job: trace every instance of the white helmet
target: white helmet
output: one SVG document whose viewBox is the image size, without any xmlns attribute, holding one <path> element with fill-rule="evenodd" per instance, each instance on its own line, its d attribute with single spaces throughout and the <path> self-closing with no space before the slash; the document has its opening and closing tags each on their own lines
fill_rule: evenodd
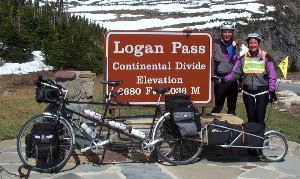
<svg viewBox="0 0 300 179">
<path fill-rule="evenodd" d="M 246 41 L 248 41 L 253 38 L 259 41 L 260 43 L 262 40 L 261 36 L 257 33 L 249 33 L 246 37 Z"/>
<path fill-rule="evenodd" d="M 224 22 L 220 25 L 220 29 L 223 30 L 235 30 L 235 23 L 234 22 L 226 21 Z"/>
</svg>

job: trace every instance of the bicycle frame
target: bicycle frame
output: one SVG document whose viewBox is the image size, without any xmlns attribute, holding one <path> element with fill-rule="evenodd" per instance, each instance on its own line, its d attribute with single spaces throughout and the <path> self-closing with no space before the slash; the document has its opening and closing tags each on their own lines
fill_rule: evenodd
<svg viewBox="0 0 300 179">
<path fill-rule="evenodd" d="M 57 116 L 59 117 L 63 117 L 63 110 L 67 113 L 75 114 L 83 118 L 93 122 L 99 126 L 100 126 L 99 134 L 102 133 L 102 128 L 105 127 L 108 129 L 107 135 L 106 137 L 108 140 L 102 142 L 98 139 L 91 139 L 85 135 L 85 133 L 77 123 L 70 119 L 66 119 L 73 127 L 75 126 L 85 137 L 89 142 L 97 147 L 102 146 L 108 143 L 111 143 L 110 137 L 110 130 L 115 131 L 128 137 L 137 139 L 141 142 L 145 142 L 147 140 L 150 142 L 155 124 L 155 121 L 158 115 L 161 114 L 160 100 L 162 94 L 159 94 L 158 100 L 156 105 L 146 105 L 142 106 L 143 107 L 149 107 L 154 108 L 155 106 L 155 111 L 149 131 L 148 137 L 144 136 L 140 136 L 135 133 L 142 133 L 141 131 L 131 128 L 133 126 L 121 124 L 125 129 L 121 129 L 116 127 L 112 125 L 112 120 L 107 120 L 106 115 L 111 106 L 127 106 L 129 107 L 136 106 L 142 107 L 138 105 L 134 105 L 127 103 L 118 103 L 116 100 L 117 95 L 122 93 L 119 92 L 113 93 L 114 87 L 113 85 L 108 95 L 105 95 L 105 102 L 101 103 L 95 102 L 85 102 L 71 101 L 67 101 L 67 94 L 68 90 L 63 90 L 64 95 L 61 101 L 58 105 Z M 71 109 L 67 107 L 67 104 L 76 104 L 89 104 L 104 105 L 104 110 L 103 114 L 99 120 L 76 111 Z M 84 152 L 92 147 L 87 147 L 81 151 Z M 111 101 L 112 96 L 115 99 L 113 103 Z M 95 140 L 99 140 L 101 143 L 96 143 Z M 148 146 L 148 142 L 144 145 Z"/>
</svg>

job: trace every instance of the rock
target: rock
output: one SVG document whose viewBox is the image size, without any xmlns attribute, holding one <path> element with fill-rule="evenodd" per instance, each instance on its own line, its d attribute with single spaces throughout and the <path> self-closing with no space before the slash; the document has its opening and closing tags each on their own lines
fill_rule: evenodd
<svg viewBox="0 0 300 179">
<path fill-rule="evenodd" d="M 231 115 L 233 114 L 217 113 L 210 113 L 212 114 L 208 114 L 205 116 L 201 116 L 201 125 L 205 125 L 204 124 L 212 122 L 214 119 L 218 119 L 220 121 L 226 121 L 231 124 L 240 124 L 244 123 L 243 119 L 242 119 L 237 116 Z"/>
<path fill-rule="evenodd" d="M 76 75 L 77 74 L 73 71 L 59 71 L 55 73 L 55 76 L 56 80 L 71 80 L 75 79 Z"/>
<path fill-rule="evenodd" d="M 287 90 L 281 90 L 283 91 L 279 91 L 276 93 L 280 96 L 297 96 L 297 94 L 291 91 Z"/>
<path fill-rule="evenodd" d="M 281 109 L 277 110 L 280 112 L 287 112 L 287 109 Z"/>
<path fill-rule="evenodd" d="M 291 96 L 293 97 L 289 97 L 281 98 L 280 97 L 279 102 L 283 103 L 285 107 L 290 108 L 291 106 L 300 105 L 300 96 Z"/>
</svg>

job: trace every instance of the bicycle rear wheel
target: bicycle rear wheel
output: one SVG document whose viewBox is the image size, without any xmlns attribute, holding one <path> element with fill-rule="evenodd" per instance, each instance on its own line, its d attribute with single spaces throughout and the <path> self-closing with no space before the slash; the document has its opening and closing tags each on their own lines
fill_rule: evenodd
<svg viewBox="0 0 300 179">
<path fill-rule="evenodd" d="M 18 135 L 17 140 L 17 148 L 18 154 L 20 158 L 24 165 L 30 167 L 32 171 L 45 172 L 49 173 L 56 172 L 62 169 L 65 165 L 73 153 L 75 140 L 73 130 L 69 123 L 63 118 L 59 118 L 54 115 L 41 114 L 33 117 L 26 122 L 22 127 Z M 40 123 L 42 122 L 56 122 L 57 126 L 58 137 L 58 146 L 54 158 L 52 155 L 46 159 L 39 159 L 33 155 L 29 154 L 26 150 L 26 136 L 28 139 L 28 133 L 29 135 L 34 124 Z M 28 146 L 28 141 L 27 144 Z"/>
<path fill-rule="evenodd" d="M 155 146 L 160 157 L 167 162 L 173 165 L 182 165 L 189 164 L 196 160 L 197 158 L 201 153 L 203 149 L 203 144 L 198 134 L 194 136 L 181 138 L 177 136 L 172 128 L 169 118 L 165 116 L 165 117 L 156 124 L 154 131 L 154 135 L 153 140 L 157 140 L 157 139 L 161 142 L 158 142 Z"/>
<path fill-rule="evenodd" d="M 288 146 L 286 140 L 281 134 L 274 132 L 269 132 L 271 133 L 267 133 L 264 138 L 265 138 L 264 143 L 264 147 L 262 151 L 262 155 L 267 161 L 272 162 L 278 162 L 283 160 L 283 159 L 286 155 L 288 150 Z"/>
</svg>

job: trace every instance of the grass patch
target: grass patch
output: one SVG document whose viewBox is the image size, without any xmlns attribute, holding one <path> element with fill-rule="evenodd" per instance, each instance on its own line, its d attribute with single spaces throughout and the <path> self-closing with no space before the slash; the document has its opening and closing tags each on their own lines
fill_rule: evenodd
<svg viewBox="0 0 300 179">
<path fill-rule="evenodd" d="M 5 140 L 12 139 L 16 138 L 21 127 L 25 122 L 27 120 L 33 116 L 42 113 L 47 106 L 47 104 L 39 103 L 36 102 L 33 97 L 24 99 L 22 96 L 18 98 L 4 99 L 6 98 L 0 100 L 0 141 Z M 295 116 L 288 112 L 280 112 L 272 106 L 269 105 L 267 110 L 266 119 L 267 130 L 275 130 L 277 131 L 282 130 L 287 140 L 293 141 L 299 143 L 300 143 L 300 116 Z M 129 109 L 116 109 L 116 116 L 132 116 L 153 115 L 154 108 L 141 109 L 131 108 Z M 236 114 L 246 122 L 247 120 L 245 109 L 243 102 L 239 100 L 237 107 Z M 102 91 L 102 87 L 96 82 L 94 101 L 100 102 L 103 98 Z M 102 106 L 94 105 L 94 110 L 100 113 L 104 110 Z M 222 112 L 226 113 L 227 108 L 225 106 Z M 210 112 L 212 108 L 208 108 L 207 111 Z"/>
<path fill-rule="evenodd" d="M 275 130 L 279 131 L 282 130 L 284 134 L 284 135 L 288 140 L 300 143 L 300 117 L 299 115 L 295 116 L 288 112 L 279 112 L 278 110 L 274 109 L 274 106 L 268 106 L 269 114 L 266 115 L 266 121 L 267 129 L 270 130 Z"/>
<path fill-rule="evenodd" d="M 33 116 L 37 114 L 39 114 L 45 109 L 46 105 L 47 104 L 41 104 L 37 103 L 33 98 L 31 99 L 1 99 L 0 102 L 0 141 L 10 139 L 16 138 L 21 127 L 25 122 L 27 120 Z"/>
</svg>

